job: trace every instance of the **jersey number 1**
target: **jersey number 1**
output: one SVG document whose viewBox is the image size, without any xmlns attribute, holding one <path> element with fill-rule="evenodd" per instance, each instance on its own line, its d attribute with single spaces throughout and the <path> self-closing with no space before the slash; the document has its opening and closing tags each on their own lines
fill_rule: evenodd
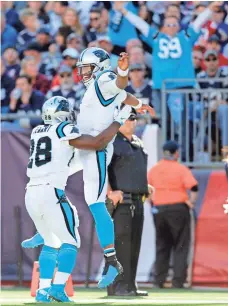
<svg viewBox="0 0 228 306">
<path fill-rule="evenodd" d="M 28 168 L 32 168 L 33 166 L 33 160 L 32 156 L 34 152 L 34 150 L 36 151 L 35 156 L 35 164 L 38 168 L 39 167 L 51 161 L 51 139 L 47 136 L 40 138 L 37 143 L 36 148 L 35 147 L 35 143 L 34 139 L 31 140 L 30 149 L 30 157 L 28 165 Z"/>
</svg>

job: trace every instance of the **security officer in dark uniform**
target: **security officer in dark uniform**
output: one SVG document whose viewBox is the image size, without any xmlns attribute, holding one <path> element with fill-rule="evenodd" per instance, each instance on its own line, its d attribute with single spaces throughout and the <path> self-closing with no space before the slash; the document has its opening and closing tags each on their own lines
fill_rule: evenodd
<svg viewBox="0 0 228 306">
<path fill-rule="evenodd" d="M 114 143 L 114 154 L 108 170 L 109 178 L 109 189 L 107 199 L 108 208 L 114 220 L 115 232 L 115 246 L 118 259 L 122 265 L 124 270 L 123 275 L 119 277 L 115 283 L 108 288 L 108 295 L 123 296 L 145 296 L 149 294 L 145 291 L 138 291 L 135 283 L 137 267 L 140 249 L 143 225 L 144 217 L 144 211 L 143 204 L 148 193 L 147 172 L 147 155 L 144 150 L 142 142 L 137 136 L 133 135 L 136 125 L 136 112 L 132 109 L 132 114 L 126 122 L 120 129 Z"/>
</svg>

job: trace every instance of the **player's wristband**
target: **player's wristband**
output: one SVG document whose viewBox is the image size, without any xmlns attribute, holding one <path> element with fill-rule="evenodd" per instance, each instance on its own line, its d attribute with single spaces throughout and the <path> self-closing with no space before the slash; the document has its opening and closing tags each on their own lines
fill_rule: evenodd
<svg viewBox="0 0 228 306">
<path fill-rule="evenodd" d="M 118 119 L 118 118 L 113 121 L 116 122 L 120 124 L 121 127 L 124 123 L 122 119 Z"/>
<path fill-rule="evenodd" d="M 138 105 L 134 106 L 131 106 L 135 109 L 138 109 L 142 107 L 143 104 L 141 100 L 139 99 L 137 100 L 139 101 Z"/>
<path fill-rule="evenodd" d="M 122 77 L 126 77 L 128 75 L 129 69 L 125 70 L 120 69 L 122 68 L 117 67 L 117 71 L 120 76 Z"/>
</svg>

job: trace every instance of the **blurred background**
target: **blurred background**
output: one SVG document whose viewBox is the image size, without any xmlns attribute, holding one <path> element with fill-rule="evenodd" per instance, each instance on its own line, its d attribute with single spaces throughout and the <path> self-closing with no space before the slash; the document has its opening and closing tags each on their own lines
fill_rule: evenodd
<svg viewBox="0 0 228 306">
<path fill-rule="evenodd" d="M 168 139 L 176 140 L 180 145 L 180 162 L 191 168 L 199 184 L 199 195 L 194 211 L 194 220 L 190 257 L 189 284 L 222 287 L 228 286 L 228 223 L 222 207 L 228 195 L 228 187 L 222 161 L 228 145 L 228 2 L 223 2 L 214 7 L 210 17 L 201 28 L 201 34 L 180 51 L 175 43 L 171 48 L 164 43 L 159 52 L 155 44 L 159 31 L 166 30 L 166 34 L 172 36 L 181 30 L 187 38 L 189 26 L 205 11 L 210 1 L 150 1 L 126 1 L 120 2 L 114 1 L 1 1 L 1 127 L 2 149 L 1 186 L 2 190 L 1 245 L 2 282 L 21 285 L 31 280 L 33 261 L 38 259 L 39 249 L 23 251 L 20 246 L 22 240 L 34 234 L 35 230 L 24 206 L 25 187 L 27 182 L 26 170 L 29 153 L 29 137 L 32 128 L 41 123 L 41 109 L 45 100 L 56 95 L 67 97 L 77 113 L 85 90 L 78 75 L 76 66 L 80 53 L 87 47 L 96 46 L 104 49 L 110 54 L 112 70 L 116 69 L 119 54 L 124 51 L 128 52 L 130 61 L 129 84 L 126 90 L 155 108 L 157 117 L 152 119 L 144 115 L 138 116 L 136 133 L 143 141 L 148 154 L 148 171 L 161 157 L 161 146 Z M 102 253 L 95 234 L 91 217 L 84 199 L 82 173 L 78 172 L 69 179 L 67 194 L 78 209 L 80 220 L 80 230 L 82 245 L 78 257 L 78 263 L 73 275 L 73 281 L 88 284 L 97 280 L 102 262 Z M 151 200 L 147 200 L 144 206 L 145 218 L 141 250 L 137 275 L 137 281 L 149 283 L 153 281 L 153 267 L 155 259 L 155 231 L 151 209 Z M 146 38 L 141 29 L 123 13 L 123 8 L 142 19 L 144 29 L 150 28 L 152 34 Z M 182 60 L 183 54 L 190 54 L 192 59 Z M 163 76 L 161 81 L 156 80 L 159 73 Z M 160 59 L 169 59 L 168 65 Z M 192 76 L 187 70 L 195 71 Z M 172 276 L 172 262 L 170 272 Z"/>
</svg>

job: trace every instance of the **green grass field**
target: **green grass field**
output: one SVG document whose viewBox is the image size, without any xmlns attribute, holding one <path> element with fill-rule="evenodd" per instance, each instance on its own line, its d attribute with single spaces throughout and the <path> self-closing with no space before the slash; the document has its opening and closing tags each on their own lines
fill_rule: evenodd
<svg viewBox="0 0 228 306">
<path fill-rule="evenodd" d="M 137 297 L 125 298 L 120 297 L 116 299 L 112 297 L 108 298 L 104 290 L 75 288 L 75 294 L 73 298 L 75 305 L 80 305 L 84 306 L 87 305 L 104 306 L 108 305 L 117 306 L 131 305 L 136 306 L 150 305 L 157 306 L 171 306 L 175 305 L 182 306 L 194 306 L 192 305 L 208 306 L 212 305 L 215 306 L 224 305 L 228 306 L 228 291 L 200 290 L 177 290 L 169 289 L 157 290 L 150 289 L 148 297 L 141 298 Z M 32 298 L 28 289 L 2 289 L 1 293 L 0 304 L 3 305 L 43 305 L 40 303 L 35 303 L 33 298 Z M 59 305 L 59 303 L 51 303 L 51 305 Z"/>
</svg>

